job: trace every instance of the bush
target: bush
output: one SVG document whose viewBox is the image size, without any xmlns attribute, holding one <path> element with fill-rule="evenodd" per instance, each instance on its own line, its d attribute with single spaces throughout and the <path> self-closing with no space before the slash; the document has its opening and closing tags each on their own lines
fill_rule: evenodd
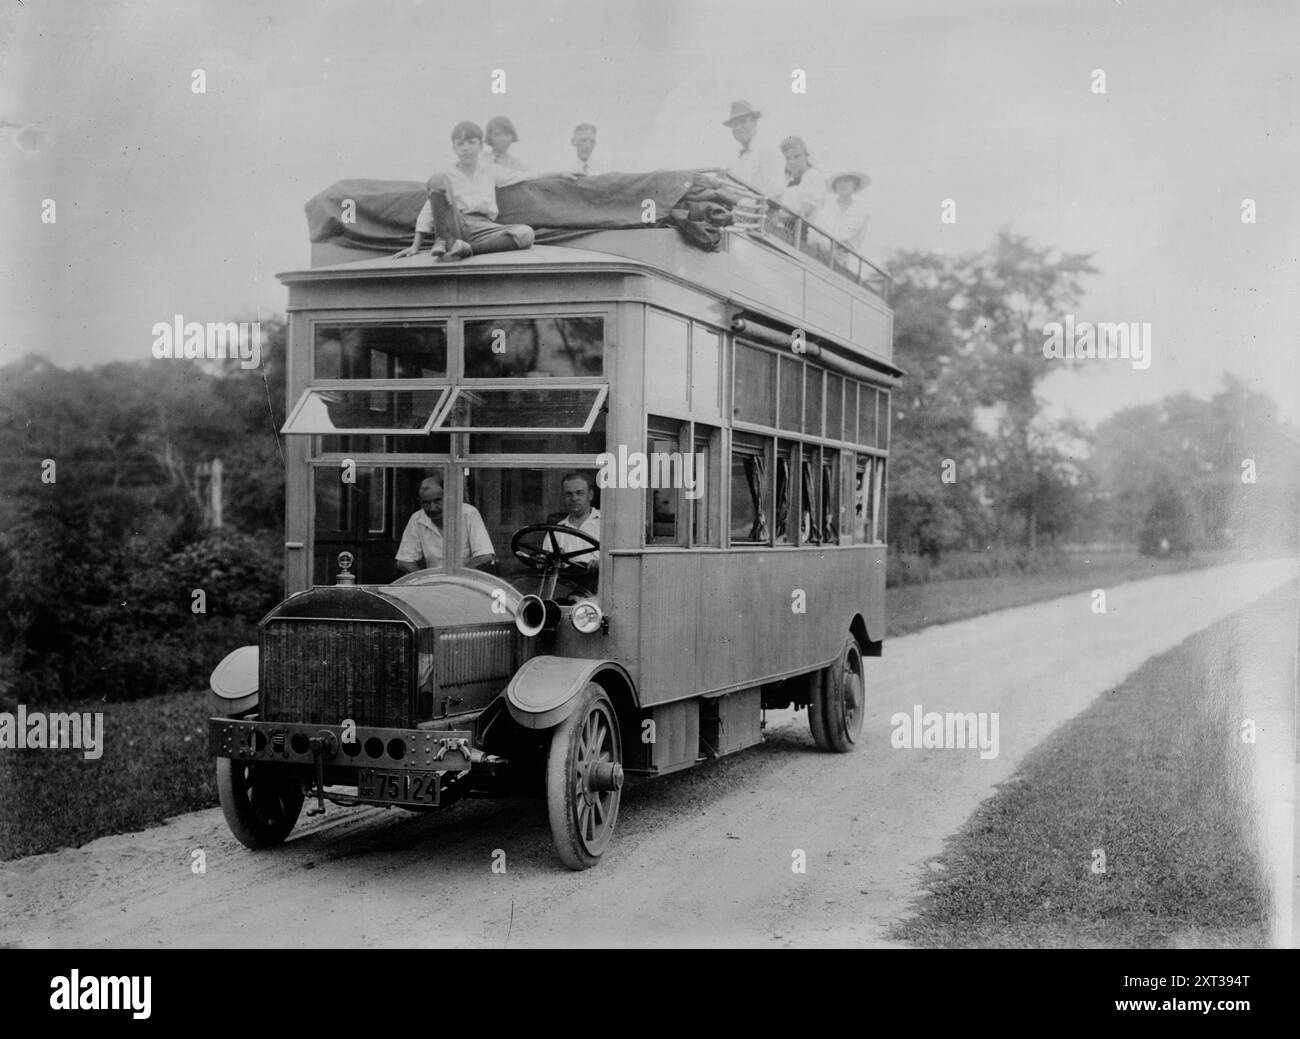
<svg viewBox="0 0 1300 1039">
<path fill-rule="evenodd" d="M 16 569 L 31 571 L 33 579 L 8 582 L 6 606 L 11 616 L 26 616 L 26 626 L 14 646 L 9 694 L 27 703 L 86 697 L 119 701 L 205 685 L 212 667 L 231 649 L 256 641 L 256 622 L 280 600 L 281 570 L 273 549 L 258 539 L 232 531 L 217 531 L 170 553 L 157 542 L 139 535 L 111 547 L 100 541 L 91 553 L 82 542 L 73 545 L 68 559 L 69 538 L 54 536 L 42 547 L 51 555 L 43 560 L 21 559 Z M 204 612 L 194 612 L 196 590 L 202 591 Z"/>
<path fill-rule="evenodd" d="M 1055 549 L 1045 549 L 1034 554 L 1022 549 L 996 548 L 980 552 L 953 552 L 944 554 L 937 562 L 926 556 L 913 553 L 893 552 L 887 558 L 886 587 L 896 587 L 940 581 L 976 578 L 990 578 L 1040 572 L 1059 566 L 1063 560 L 1063 553 Z"/>
</svg>

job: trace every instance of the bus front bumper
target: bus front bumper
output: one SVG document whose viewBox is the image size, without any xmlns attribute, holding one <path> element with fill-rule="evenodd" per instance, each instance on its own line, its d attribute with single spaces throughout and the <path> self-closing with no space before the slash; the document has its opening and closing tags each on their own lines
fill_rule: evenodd
<svg viewBox="0 0 1300 1039">
<path fill-rule="evenodd" d="M 471 730 L 429 730 L 284 722 L 210 717 L 209 722 L 209 750 L 213 756 L 253 762 L 354 767 L 358 768 L 429 772 L 465 772 L 477 765 L 501 762 L 473 748 Z"/>
</svg>

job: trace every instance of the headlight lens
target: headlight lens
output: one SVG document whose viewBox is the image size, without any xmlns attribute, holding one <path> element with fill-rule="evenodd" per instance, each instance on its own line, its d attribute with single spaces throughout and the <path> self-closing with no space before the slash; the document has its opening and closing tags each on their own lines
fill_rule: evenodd
<svg viewBox="0 0 1300 1039">
<path fill-rule="evenodd" d="M 600 629 L 603 618 L 603 614 L 599 607 L 592 601 L 578 603 L 573 609 L 571 615 L 571 622 L 576 630 L 584 634 L 592 634 Z"/>
</svg>

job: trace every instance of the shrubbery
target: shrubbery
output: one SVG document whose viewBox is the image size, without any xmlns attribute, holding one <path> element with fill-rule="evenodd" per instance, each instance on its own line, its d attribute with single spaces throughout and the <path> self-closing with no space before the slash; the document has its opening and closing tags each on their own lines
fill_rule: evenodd
<svg viewBox="0 0 1300 1039">
<path fill-rule="evenodd" d="M 1055 550 L 1041 550 L 1033 554 L 1021 549 L 1004 549 L 999 548 L 981 552 L 947 552 L 938 563 L 930 556 L 904 552 L 892 552 L 887 556 L 886 587 L 893 587 L 967 578 L 987 578 L 1041 572 L 1060 565 L 1063 553 Z"/>
<path fill-rule="evenodd" d="M 281 598 L 281 565 L 268 541 L 229 531 L 216 531 L 168 553 L 158 541 L 137 535 L 114 547 L 93 536 L 93 526 L 77 532 L 75 546 L 67 541 L 74 533 L 51 523 L 38 532 L 28 528 L 18 531 L 37 541 L 15 554 L 13 540 L 5 546 L 8 564 L 0 578 L 13 636 L 7 699 L 29 703 L 90 696 L 110 700 L 125 700 L 204 685 L 213 666 L 232 648 L 256 641 L 256 621 Z M 203 612 L 196 613 L 196 590 L 203 592 Z"/>
</svg>

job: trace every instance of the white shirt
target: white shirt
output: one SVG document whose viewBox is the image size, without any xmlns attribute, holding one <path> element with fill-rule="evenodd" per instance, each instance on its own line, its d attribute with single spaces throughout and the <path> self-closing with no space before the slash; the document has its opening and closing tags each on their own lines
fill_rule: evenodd
<svg viewBox="0 0 1300 1039">
<path fill-rule="evenodd" d="M 566 172 L 576 173 L 582 175 L 599 175 L 606 171 L 592 159 L 587 160 L 585 163 L 581 160 L 575 158 L 566 168 Z"/>
<path fill-rule="evenodd" d="M 855 198 L 847 208 L 841 207 L 838 197 L 832 196 L 814 219 L 816 225 L 834 237 L 844 242 L 854 249 L 860 251 L 869 221 L 869 214 L 861 201 Z"/>
<path fill-rule="evenodd" d="M 570 563 L 595 562 L 596 552 L 586 540 L 562 534 L 556 534 L 555 537 L 561 551 L 565 553 L 582 549 L 588 550 L 581 555 L 573 558 Z M 589 534 L 598 541 L 600 537 L 600 511 L 593 507 L 586 519 L 576 526 L 572 523 L 567 515 L 558 521 L 559 525 L 568 526 Z M 583 556 L 592 557 L 588 559 Z"/>
<path fill-rule="evenodd" d="M 399 561 L 417 563 L 426 568 L 439 568 L 443 565 L 444 541 L 442 531 L 422 509 L 416 511 L 407 522 L 395 559 Z M 461 550 L 458 565 L 463 565 L 474 556 L 494 554 L 494 550 L 481 515 L 475 507 L 462 502 L 459 535 Z"/>
<path fill-rule="evenodd" d="M 499 213 L 496 198 L 496 188 L 534 179 L 531 173 L 502 166 L 481 157 L 473 173 L 467 176 L 457 165 L 445 173 L 449 179 L 457 208 L 464 213 L 476 213 L 494 221 Z M 427 199 L 417 219 L 415 230 L 423 235 L 434 231 L 431 205 Z"/>
<path fill-rule="evenodd" d="M 760 134 L 756 133 L 747 147 L 743 149 L 737 144 L 726 167 L 742 180 L 770 197 L 778 197 L 785 187 L 785 158 L 779 150 L 766 148 Z"/>
<path fill-rule="evenodd" d="M 804 171 L 799 184 L 787 183 L 778 199 L 781 204 L 807 219 L 814 219 L 824 206 L 827 192 L 824 175 L 814 167 L 809 167 Z"/>
</svg>

